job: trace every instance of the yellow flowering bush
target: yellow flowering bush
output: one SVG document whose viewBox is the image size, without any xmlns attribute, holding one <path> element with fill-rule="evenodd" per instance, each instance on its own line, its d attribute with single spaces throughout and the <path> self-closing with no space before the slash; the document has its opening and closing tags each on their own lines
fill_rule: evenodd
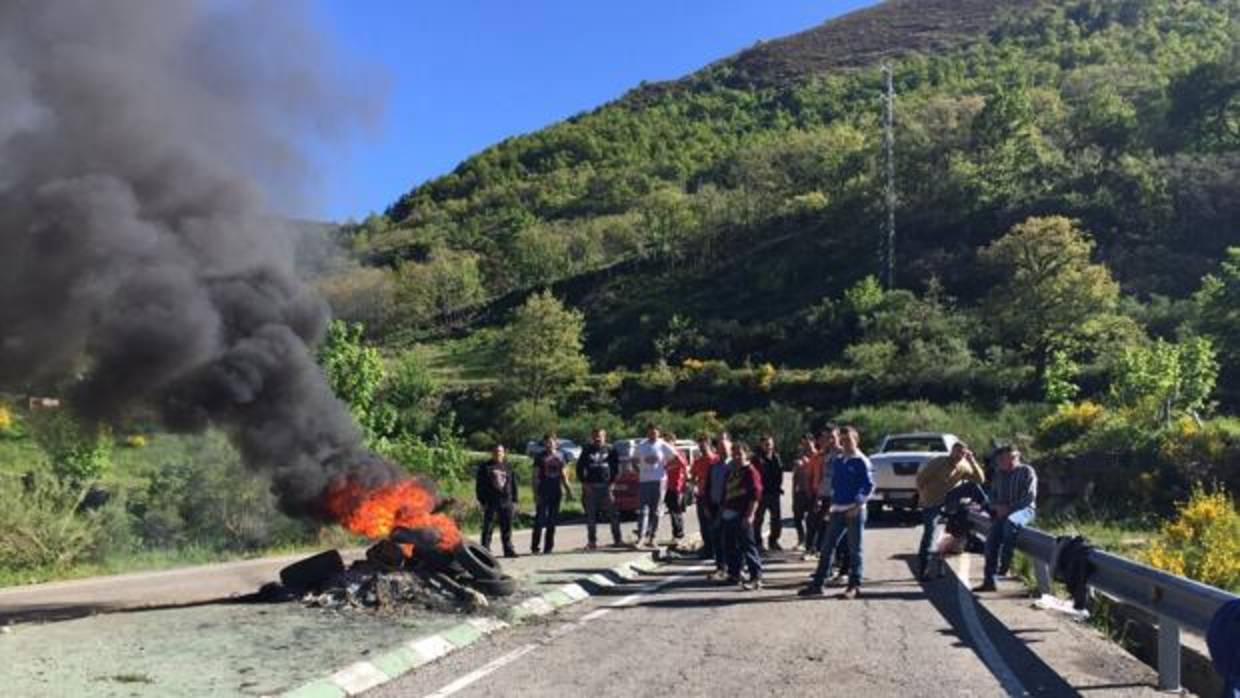
<svg viewBox="0 0 1240 698">
<path fill-rule="evenodd" d="M 682 363 L 682 367 L 687 373 L 700 372 L 706 365 L 708 363 L 702 360 L 690 357 L 685 359 Z"/>
<path fill-rule="evenodd" d="M 755 371 L 755 382 L 757 387 L 764 392 L 769 391 L 777 375 L 777 370 L 770 362 L 761 364 Z"/>
<path fill-rule="evenodd" d="M 1201 425 L 1193 418 L 1185 416 L 1176 420 L 1162 436 L 1159 443 L 1159 454 L 1169 462 L 1188 463 L 1220 463 L 1225 460 L 1230 440 L 1226 431 L 1211 423 Z"/>
<path fill-rule="evenodd" d="M 126 437 L 125 442 L 126 445 L 131 448 L 145 448 L 149 442 L 147 437 L 142 434 L 133 434 Z"/>
<path fill-rule="evenodd" d="M 1074 404 L 1070 403 L 1062 405 L 1053 413 L 1048 415 L 1039 422 L 1037 432 L 1037 443 L 1040 448 L 1049 450 L 1058 448 L 1069 444 L 1087 433 L 1106 417 L 1105 407 L 1090 401 Z"/>
<path fill-rule="evenodd" d="M 1225 589 L 1240 590 L 1240 512 L 1229 494 L 1221 490 L 1208 491 L 1199 488 L 1193 492 L 1189 500 L 1178 504 L 1176 518 L 1163 524 L 1146 555 L 1146 560 L 1153 566 Z"/>
<path fill-rule="evenodd" d="M 731 379 L 731 370 L 725 362 L 716 360 L 703 360 L 692 358 L 687 358 L 682 363 L 678 376 L 683 380 L 697 382 L 710 385 L 723 385 Z"/>
<path fill-rule="evenodd" d="M 14 427 L 14 419 L 10 408 L 6 405 L 0 404 L 0 434 L 8 433 Z"/>
</svg>

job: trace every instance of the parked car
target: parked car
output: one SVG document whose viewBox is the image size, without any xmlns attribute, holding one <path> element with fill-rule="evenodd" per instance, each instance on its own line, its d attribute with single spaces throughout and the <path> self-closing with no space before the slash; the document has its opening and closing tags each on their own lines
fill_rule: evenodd
<svg viewBox="0 0 1240 698">
<path fill-rule="evenodd" d="M 876 452 L 870 455 L 875 485 L 874 492 L 868 505 L 868 513 L 872 516 L 880 514 L 884 505 L 897 509 L 911 510 L 917 508 L 916 474 L 924 464 L 935 457 L 947 454 L 959 439 L 951 433 L 918 432 L 887 435 L 881 441 Z"/>
<path fill-rule="evenodd" d="M 558 439 L 560 455 L 564 460 L 566 464 L 570 464 L 578 458 L 583 450 L 581 446 L 568 439 Z M 541 440 L 531 440 L 527 442 L 525 454 L 531 458 L 535 458 L 544 452 L 545 448 Z"/>
<path fill-rule="evenodd" d="M 640 509 L 639 494 L 639 485 L 640 481 L 638 464 L 633 462 L 633 456 L 637 445 L 642 439 L 631 438 L 619 440 L 613 443 L 619 454 L 620 472 L 614 485 L 613 492 L 617 508 L 622 514 L 635 513 Z M 693 440 L 677 440 L 671 443 L 688 465 L 701 454 L 698 446 Z"/>
</svg>

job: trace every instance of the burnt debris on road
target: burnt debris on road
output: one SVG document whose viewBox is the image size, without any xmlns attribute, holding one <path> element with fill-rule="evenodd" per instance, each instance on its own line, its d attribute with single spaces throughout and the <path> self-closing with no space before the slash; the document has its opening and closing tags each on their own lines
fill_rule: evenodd
<svg viewBox="0 0 1240 698">
<path fill-rule="evenodd" d="M 318 554 L 289 565 L 280 571 L 280 581 L 264 585 L 255 596 L 255 600 L 273 602 L 298 600 L 306 606 L 333 609 L 365 609 L 389 614 L 427 610 L 445 612 L 473 612 L 491 606 L 488 597 L 496 598 L 514 595 L 517 581 L 504 573 L 500 564 L 485 548 L 469 542 L 460 542 L 447 552 L 433 540 L 428 540 L 428 530 L 396 527 L 390 535 L 371 546 L 364 557 L 346 567 L 340 552 L 333 550 Z"/>
</svg>

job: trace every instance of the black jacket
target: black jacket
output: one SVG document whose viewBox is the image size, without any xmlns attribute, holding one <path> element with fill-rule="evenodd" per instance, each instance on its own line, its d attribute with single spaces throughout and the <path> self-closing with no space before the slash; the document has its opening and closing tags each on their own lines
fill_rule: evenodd
<svg viewBox="0 0 1240 698">
<path fill-rule="evenodd" d="M 518 500 L 518 483 L 517 476 L 510 461 L 498 463 L 493 460 L 489 460 L 479 465 L 476 472 L 476 484 L 475 488 L 477 501 L 484 507 L 507 504 L 516 504 Z"/>
<path fill-rule="evenodd" d="M 777 496 L 783 493 L 783 463 L 778 453 L 773 453 L 770 457 L 759 454 L 754 457 L 754 462 L 758 467 L 761 476 L 764 496 Z"/>
<path fill-rule="evenodd" d="M 585 446 L 576 462 L 576 474 L 578 482 L 592 484 L 607 484 L 613 482 L 619 473 L 619 456 L 617 450 L 610 444 L 599 447 L 592 443 Z"/>
</svg>

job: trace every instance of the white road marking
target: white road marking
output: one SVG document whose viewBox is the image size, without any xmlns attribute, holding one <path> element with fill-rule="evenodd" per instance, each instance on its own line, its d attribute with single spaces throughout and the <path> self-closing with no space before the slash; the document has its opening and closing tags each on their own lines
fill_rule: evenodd
<svg viewBox="0 0 1240 698">
<path fill-rule="evenodd" d="M 488 663 L 482 667 L 459 678 L 433 693 L 425 698 L 447 698 L 506 665 L 513 662 L 537 648 L 540 643 L 531 643 L 521 647 Z"/>
<path fill-rule="evenodd" d="M 611 612 L 612 609 L 608 608 L 600 608 L 585 615 L 581 618 L 581 622 L 588 622 L 596 619 Z"/>
<path fill-rule="evenodd" d="M 501 668 L 513 662 L 542 645 L 546 645 L 564 635 L 582 628 L 589 622 L 597 619 L 609 613 L 615 608 L 631 605 L 643 596 L 656 592 L 673 583 L 690 578 L 701 571 L 707 569 L 706 565 L 687 568 L 685 574 L 677 575 L 658 582 L 641 591 L 622 598 L 618 601 L 584 615 L 579 619 L 551 630 L 546 637 L 538 642 L 524 645 L 451 682 L 433 693 L 429 694 L 424 698 L 446 698 L 464 689 Z"/>
<path fill-rule="evenodd" d="M 331 680 L 350 696 L 358 695 L 389 680 L 389 677 L 368 661 L 362 661 L 349 666 L 337 672 L 331 676 Z"/>
<path fill-rule="evenodd" d="M 949 562 L 948 567 L 957 578 L 958 582 L 957 588 L 958 602 L 968 632 L 978 652 L 986 665 L 999 681 L 1008 696 L 1021 697 L 1030 695 L 1004 660 L 985 632 L 976 611 L 976 602 L 970 590 L 970 562 L 972 556 L 967 553 L 959 556 L 961 569 L 957 571 Z"/>
</svg>

